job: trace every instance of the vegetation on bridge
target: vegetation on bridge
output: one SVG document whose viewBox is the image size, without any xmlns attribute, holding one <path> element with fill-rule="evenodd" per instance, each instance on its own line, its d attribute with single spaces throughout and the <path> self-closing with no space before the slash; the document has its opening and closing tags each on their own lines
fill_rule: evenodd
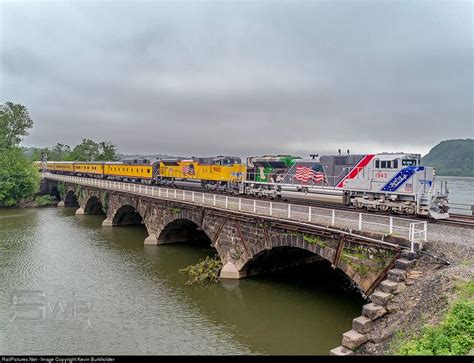
<svg viewBox="0 0 474 363">
<path fill-rule="evenodd" d="M 344 249 L 341 260 L 353 268 L 360 276 L 365 277 L 370 273 L 379 274 L 390 262 L 396 254 L 394 251 L 375 248 L 373 248 L 366 246 L 358 246 L 348 246 Z"/>
<path fill-rule="evenodd" d="M 462 283 L 457 286 L 457 298 L 453 303 L 441 323 L 436 326 L 427 326 L 423 327 L 419 335 L 404 341 L 401 332 L 398 336 L 398 343 L 395 344 L 395 353 L 399 355 L 461 355 L 468 354 L 474 347 L 474 280 L 467 283 Z"/>
</svg>

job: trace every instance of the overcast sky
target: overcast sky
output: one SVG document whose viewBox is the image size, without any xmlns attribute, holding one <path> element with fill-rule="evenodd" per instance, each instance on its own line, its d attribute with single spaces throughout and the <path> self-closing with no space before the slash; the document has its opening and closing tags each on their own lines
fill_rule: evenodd
<svg viewBox="0 0 474 363">
<path fill-rule="evenodd" d="M 216 2 L 132 2 L 100 1 L 48 2 L 1 0 L 1 75 L 0 102 L 13 101 L 27 106 L 35 124 L 24 146 L 47 146 L 59 142 L 75 145 L 83 138 L 112 141 L 124 153 L 164 153 L 190 156 L 197 155 L 233 154 L 242 156 L 272 153 L 290 153 L 304 155 L 350 149 L 354 153 L 397 151 L 425 153 L 443 139 L 473 137 L 473 6 L 471 1 L 338 1 L 278 2 L 274 1 Z"/>
</svg>

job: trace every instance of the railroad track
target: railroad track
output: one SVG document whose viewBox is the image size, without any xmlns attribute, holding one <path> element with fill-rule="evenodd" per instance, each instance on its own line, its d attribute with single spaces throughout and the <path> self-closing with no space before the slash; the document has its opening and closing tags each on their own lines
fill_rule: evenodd
<svg viewBox="0 0 474 363">
<path fill-rule="evenodd" d="M 459 226 L 471 228 L 474 228 L 474 216 L 465 215 L 457 214 L 451 214 L 449 218 L 445 220 L 441 220 L 433 221 L 440 224 L 446 224 Z"/>
</svg>

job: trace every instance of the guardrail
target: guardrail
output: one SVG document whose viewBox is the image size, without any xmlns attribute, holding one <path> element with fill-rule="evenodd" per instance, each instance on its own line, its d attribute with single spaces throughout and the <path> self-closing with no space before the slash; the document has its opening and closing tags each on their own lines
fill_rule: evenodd
<svg viewBox="0 0 474 363">
<path fill-rule="evenodd" d="M 427 240 L 427 222 L 389 216 L 385 216 L 317 207 L 291 204 L 221 195 L 209 193 L 144 185 L 99 179 L 43 173 L 43 177 L 51 179 L 69 182 L 112 190 L 128 192 L 153 198 L 166 199 L 214 207 L 231 211 L 242 212 L 288 220 L 336 227 L 362 231 L 379 233 L 387 235 L 394 235 L 414 242 Z"/>
<path fill-rule="evenodd" d="M 470 215 L 474 216 L 474 205 L 462 203 L 450 203 L 450 212 L 452 212 L 454 211 L 464 215 Z"/>
</svg>

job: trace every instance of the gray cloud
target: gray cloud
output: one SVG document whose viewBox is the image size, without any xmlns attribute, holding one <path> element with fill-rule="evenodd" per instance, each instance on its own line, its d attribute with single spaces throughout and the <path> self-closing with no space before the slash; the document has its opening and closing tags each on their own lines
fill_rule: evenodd
<svg viewBox="0 0 474 363">
<path fill-rule="evenodd" d="M 28 107 L 36 124 L 25 145 L 50 145 L 59 141 L 74 145 L 84 137 L 109 140 L 117 144 L 122 152 L 163 152 L 186 155 L 289 153 L 306 155 L 310 152 L 329 152 L 349 148 L 354 152 L 385 151 L 412 151 L 426 153 L 432 145 L 446 138 L 473 137 L 473 101 L 472 2 L 344 1 L 322 2 L 119 2 L 1 2 L 1 99 L 23 103 Z"/>
</svg>

